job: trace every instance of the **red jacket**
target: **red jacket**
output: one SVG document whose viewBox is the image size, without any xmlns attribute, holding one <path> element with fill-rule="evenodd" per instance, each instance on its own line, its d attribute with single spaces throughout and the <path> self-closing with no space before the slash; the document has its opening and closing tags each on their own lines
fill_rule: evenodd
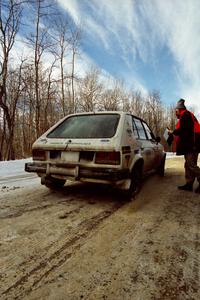
<svg viewBox="0 0 200 300">
<path fill-rule="evenodd" d="M 196 152 L 200 152 L 200 125 L 193 113 L 187 110 L 182 110 L 181 113 L 180 117 L 176 125 L 176 128 L 173 133 L 175 135 L 176 151 L 177 155 L 183 155 L 189 153 Z"/>
</svg>

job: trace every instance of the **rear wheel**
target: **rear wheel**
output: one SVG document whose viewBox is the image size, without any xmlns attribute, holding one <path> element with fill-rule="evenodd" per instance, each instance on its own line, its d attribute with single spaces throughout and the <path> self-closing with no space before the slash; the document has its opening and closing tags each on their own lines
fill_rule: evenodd
<svg viewBox="0 0 200 300">
<path fill-rule="evenodd" d="M 125 196 L 128 201 L 129 201 L 137 194 L 138 194 L 141 188 L 142 184 L 142 165 L 138 165 L 137 167 L 136 165 L 132 171 L 131 176 L 131 183 L 129 188 L 126 192 L 125 190 Z"/>
<path fill-rule="evenodd" d="M 47 177 L 49 178 L 43 178 L 41 181 L 42 185 L 43 184 L 50 189 L 54 190 L 59 189 L 63 187 L 66 181 L 62 179 L 60 179 L 49 177 L 51 178 Z"/>
</svg>

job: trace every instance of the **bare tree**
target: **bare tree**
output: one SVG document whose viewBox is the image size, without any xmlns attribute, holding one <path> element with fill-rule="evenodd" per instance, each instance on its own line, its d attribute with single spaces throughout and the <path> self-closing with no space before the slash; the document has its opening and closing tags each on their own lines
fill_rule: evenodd
<svg viewBox="0 0 200 300">
<path fill-rule="evenodd" d="M 79 91 L 79 109 L 82 111 L 93 111 L 96 109 L 97 105 L 100 100 L 100 97 L 102 89 L 102 85 L 99 81 L 99 71 L 96 69 L 91 69 L 82 80 L 80 84 Z"/>
<path fill-rule="evenodd" d="M 52 41 L 51 37 L 49 33 L 49 29 L 47 24 L 45 24 L 45 17 L 49 17 L 49 12 L 53 6 L 52 1 L 46 0 L 36 0 L 34 4 L 35 4 L 35 31 L 27 37 L 28 44 L 34 49 L 34 62 L 35 76 L 34 80 L 35 88 L 35 118 L 36 136 L 38 137 L 41 133 L 41 101 L 42 101 L 40 93 L 41 93 L 40 84 L 40 73 L 41 67 L 42 57 L 45 51 L 49 50 L 52 45 Z"/>
<path fill-rule="evenodd" d="M 53 72 L 56 63 L 56 59 L 55 59 L 50 66 L 50 67 L 45 70 L 41 76 L 41 82 L 40 84 L 42 88 L 41 89 L 41 97 L 43 100 L 41 104 L 42 111 L 41 122 L 41 128 L 42 132 L 46 131 L 52 124 L 53 123 L 61 117 L 63 117 L 63 115 L 57 114 L 55 117 L 56 105 L 56 100 L 58 92 L 57 89 L 57 80 L 54 79 Z"/>
<path fill-rule="evenodd" d="M 57 20 L 57 17 L 54 23 L 53 38 L 55 40 L 55 44 L 53 47 L 52 52 L 58 60 L 59 64 L 60 74 L 60 80 L 58 81 L 58 85 L 61 90 L 61 104 L 63 115 L 74 112 L 76 111 L 75 90 L 75 84 L 77 79 L 75 73 L 75 59 L 78 54 L 81 32 L 79 27 L 71 24 L 66 17 L 61 14 Z"/>
<path fill-rule="evenodd" d="M 65 82 L 67 79 L 67 77 L 64 66 L 65 64 L 65 58 L 67 53 L 69 49 L 69 44 L 70 40 L 69 35 L 69 25 L 68 21 L 61 16 L 60 17 L 60 18 L 55 20 L 54 25 L 54 29 L 52 33 L 52 37 L 55 42 L 55 43 L 52 48 L 51 51 L 55 57 L 58 61 L 59 65 L 60 76 L 60 80 L 58 80 L 58 86 L 61 90 L 61 97 L 60 95 L 61 101 L 61 107 L 63 115 L 63 116 L 67 113 L 66 100 Z"/>
<path fill-rule="evenodd" d="M 125 103 L 127 100 L 127 96 L 122 83 L 120 80 L 114 80 L 109 89 L 104 89 L 106 90 L 102 93 L 101 100 L 101 101 L 98 106 L 100 110 L 114 110 L 125 109 Z"/>
<path fill-rule="evenodd" d="M 130 112 L 142 118 L 143 118 L 144 111 L 145 105 L 145 100 L 143 95 L 142 97 L 141 91 L 137 90 L 138 91 L 131 91 L 130 100 Z"/>
<path fill-rule="evenodd" d="M 79 45 L 81 37 L 81 29 L 79 28 L 74 29 L 76 30 L 71 30 L 71 38 L 70 42 L 71 46 L 72 54 L 71 66 L 72 64 L 71 71 L 71 107 L 70 112 L 76 112 L 75 94 L 75 86 L 74 88 L 75 82 L 75 78 L 76 80 L 75 73 L 75 60 L 77 53 L 78 55 L 78 50 L 80 45 Z"/>
<path fill-rule="evenodd" d="M 152 91 L 154 92 L 150 92 L 146 100 L 144 114 L 144 118 L 148 123 L 156 135 L 160 135 L 163 130 L 163 126 L 160 125 L 163 124 L 163 106 L 161 100 L 160 93 L 157 91 Z"/>
<path fill-rule="evenodd" d="M 8 98 L 7 85 L 9 66 L 9 59 L 10 53 L 15 41 L 16 35 L 19 29 L 20 22 L 22 13 L 22 2 L 15 0 L 10 0 L 5 3 L 0 2 L 0 45 L 1 49 L 0 54 L 1 52 L 0 73 L 1 88 L 0 107 L 2 108 L 4 116 L 3 128 L 3 132 L 0 151 L 1 155 L 5 146 L 5 140 L 7 144 L 7 150 L 6 159 L 14 159 L 15 156 L 12 142 L 13 140 L 13 134 L 12 123 L 13 119 L 8 105 Z M 8 129 L 8 134 L 6 133 Z"/>
<path fill-rule="evenodd" d="M 34 66 L 33 64 L 28 63 L 24 66 L 23 71 L 23 76 L 22 76 L 24 88 L 23 95 L 21 102 L 20 111 L 21 109 L 22 120 L 21 118 L 23 134 L 24 150 L 25 153 L 31 153 L 31 147 L 33 142 L 36 138 L 35 117 L 34 112 L 35 114 L 35 88 L 34 79 L 35 75 Z"/>
</svg>

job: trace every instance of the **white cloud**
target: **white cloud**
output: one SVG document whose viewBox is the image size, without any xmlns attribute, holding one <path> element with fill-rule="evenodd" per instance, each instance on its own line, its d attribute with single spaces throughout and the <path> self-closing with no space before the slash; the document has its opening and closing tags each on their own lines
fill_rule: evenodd
<svg viewBox="0 0 200 300">
<path fill-rule="evenodd" d="M 70 14 L 76 23 L 84 24 L 84 31 L 92 38 L 93 42 L 99 44 L 101 48 L 103 46 L 104 50 L 120 61 L 122 59 L 131 72 L 131 77 L 126 74 L 122 74 L 123 78 L 129 86 L 146 91 L 146 89 L 137 77 L 136 73 L 132 72 L 135 63 L 136 55 L 138 53 L 143 60 L 147 60 L 148 56 L 144 42 L 143 36 L 140 32 L 140 24 L 134 3 L 132 0 L 122 1 L 124 0 L 100 0 L 102 1 L 95 0 L 87 2 L 87 11 L 85 7 L 81 6 L 81 2 L 70 0 L 69 1 L 59 0 L 60 4 L 71 13 Z M 116 49 L 118 49 L 118 53 Z"/>
<path fill-rule="evenodd" d="M 198 68 L 200 64 L 200 58 L 199 54 L 200 46 L 200 40 L 199 36 L 200 30 L 200 17 L 199 12 L 200 6 L 200 2 L 195 0 L 175 1 L 170 0 L 164 3 L 158 0 L 154 2 L 154 10 L 155 12 L 154 17 L 158 16 L 157 19 L 160 24 L 159 29 L 161 34 L 164 35 L 164 40 L 174 56 L 176 60 L 180 65 L 183 72 L 187 75 L 191 77 Z"/>
<path fill-rule="evenodd" d="M 100 40 L 106 50 L 109 51 L 110 48 L 111 50 L 111 46 L 109 41 L 109 37 L 107 33 L 104 29 L 103 30 L 101 25 L 100 25 L 94 20 L 90 17 L 88 15 L 87 20 L 86 22 L 85 20 L 88 35 L 91 35 L 96 42 L 97 43 L 99 43 Z"/>
<path fill-rule="evenodd" d="M 176 69 L 177 77 L 177 89 L 180 93 L 180 97 L 188 99 L 189 105 L 195 105 L 200 108 L 200 79 L 199 75 L 200 63 L 200 13 L 199 15 L 200 7 L 200 2 L 197 0 L 170 0 L 166 1 L 154 0 L 151 1 L 145 0 L 142 3 L 142 17 L 146 19 L 149 25 L 151 34 L 152 44 L 151 48 L 154 52 L 157 47 L 165 45 L 170 51 L 174 59 L 174 68 Z"/>
<path fill-rule="evenodd" d="M 155 60 L 160 60 L 156 55 L 158 49 L 167 48 L 169 51 L 173 60 L 169 66 L 173 71 L 174 78 L 166 78 L 166 86 L 169 80 L 177 81 L 177 86 L 176 93 L 182 97 L 188 99 L 189 105 L 195 105 L 200 108 L 200 78 L 199 74 L 200 66 L 200 0 L 139 0 L 100 0 L 87 1 L 69 0 L 58 0 L 66 10 L 67 9 L 76 23 L 84 23 L 84 29 L 90 36 L 93 41 L 101 45 L 105 50 L 114 56 L 123 59 L 130 72 L 129 74 L 123 76 L 127 83 L 146 91 L 141 79 L 137 75 L 136 71 L 129 75 L 136 65 L 138 57 L 145 63 L 149 62 L 153 65 Z"/>
<path fill-rule="evenodd" d="M 76 0 L 58 0 L 59 4 L 65 9 L 67 9 L 67 10 L 75 22 L 77 24 L 78 24 L 81 18 L 81 13 L 79 9 L 79 7 L 80 1 Z"/>
<path fill-rule="evenodd" d="M 93 4 L 94 16 L 98 15 L 98 20 L 101 20 L 101 25 L 102 31 L 106 32 L 110 43 L 110 51 L 116 54 L 115 50 L 115 46 L 122 51 L 118 54 L 124 59 L 124 62 L 131 68 L 130 61 L 130 56 L 132 56 L 132 64 L 136 56 L 137 49 L 140 39 L 138 32 L 136 29 L 138 21 L 138 17 L 136 12 L 134 8 L 133 1 L 129 0 L 123 1 L 121 0 L 111 1 L 101 0 L 103 1 L 94 0 Z"/>
<path fill-rule="evenodd" d="M 137 15 L 134 9 L 133 1 L 129 0 L 124 1 L 122 0 L 103 0 L 99 1 L 95 0 L 87 2 L 87 7 L 88 9 L 81 7 L 81 2 L 70 0 L 65 2 L 65 0 L 58 0 L 61 5 L 68 11 L 76 23 L 84 24 L 84 29 L 89 35 L 93 37 L 93 40 L 98 42 L 101 41 L 102 45 L 107 52 L 115 53 L 114 46 L 117 42 L 117 46 L 122 52 L 122 57 L 129 67 L 130 63 L 126 55 L 132 53 L 133 59 L 135 56 L 137 51 L 136 49 L 139 45 L 141 49 L 143 45 L 139 42 L 140 38 L 136 29 Z M 89 11 L 92 12 L 94 13 L 90 15 Z M 140 52 L 142 53 L 142 49 Z"/>
</svg>

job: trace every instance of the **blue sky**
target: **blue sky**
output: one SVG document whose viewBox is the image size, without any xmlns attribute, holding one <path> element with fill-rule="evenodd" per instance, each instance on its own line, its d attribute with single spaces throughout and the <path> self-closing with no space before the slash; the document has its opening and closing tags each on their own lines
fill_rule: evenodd
<svg viewBox="0 0 200 300">
<path fill-rule="evenodd" d="M 168 104 L 175 103 L 180 98 L 185 98 L 187 106 L 195 106 L 200 109 L 200 0 L 82 0 L 58 0 L 59 5 L 61 6 L 76 24 L 81 24 L 82 30 L 82 37 L 81 46 L 82 56 L 88 66 L 88 62 L 97 66 L 107 75 L 121 79 L 128 88 L 139 89 L 145 92 L 154 89 L 159 90 L 163 101 Z"/>
<path fill-rule="evenodd" d="M 80 54 L 81 59 L 76 59 L 76 74 L 83 75 L 91 66 L 95 66 L 102 70 L 103 79 L 110 78 L 114 78 L 122 80 L 124 85 L 128 89 L 140 90 L 144 93 L 154 90 L 160 91 L 163 102 L 167 104 L 175 104 L 180 97 L 186 99 L 186 105 L 199 115 L 200 111 L 200 0 L 56 0 L 64 15 L 72 20 L 77 25 L 81 26 L 82 34 Z M 23 36 L 27 34 L 27 30 L 31 28 L 33 20 L 30 9 L 25 16 L 27 26 L 20 33 L 15 49 L 18 58 L 22 57 L 22 52 L 26 52 L 30 54 L 30 49 L 27 48 L 23 41 Z M 46 62 L 51 59 L 47 58 Z"/>
</svg>

